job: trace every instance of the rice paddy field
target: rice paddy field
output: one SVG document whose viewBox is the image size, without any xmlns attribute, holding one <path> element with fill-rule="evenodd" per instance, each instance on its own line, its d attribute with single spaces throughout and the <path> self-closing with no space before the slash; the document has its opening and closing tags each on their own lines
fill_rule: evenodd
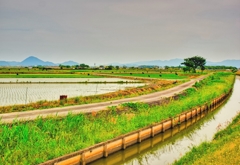
<svg viewBox="0 0 240 165">
<path fill-rule="evenodd" d="M 89 74 L 85 73 L 81 74 L 46 74 L 42 73 L 44 74 L 17 74 L 19 75 L 15 74 L 0 74 L 0 78 L 102 78 L 103 76 Z"/>
<path fill-rule="evenodd" d="M 66 79 L 62 78 L 31 78 L 21 79 L 7 78 L 5 79 L 0 79 L 0 107 L 1 106 L 20 104 L 26 104 L 43 100 L 51 101 L 52 100 L 59 100 L 60 95 L 67 95 L 68 97 L 85 96 L 102 94 L 112 92 L 119 90 L 123 90 L 129 88 L 141 86 L 146 85 L 143 83 L 126 83 L 126 81 L 129 82 L 129 80 L 127 80 L 116 78 L 110 78 L 78 79 L 70 78 Z M 76 83 L 79 82 L 96 82 L 101 82 L 106 82 L 104 83 Z M 64 83 L 65 82 L 71 82 L 71 84 Z M 117 82 L 115 83 L 106 83 L 107 82 Z M 38 82 L 47 82 L 45 83 L 36 83 Z M 63 83 L 53 83 L 55 82 L 63 82 Z M 125 82 L 123 83 L 116 83 L 118 82 Z M 20 83 L 24 81 L 26 83 Z M 54 82 L 52 83 L 46 83 L 48 82 Z M 1 82 L 6 82 L 2 84 Z"/>
<path fill-rule="evenodd" d="M 104 78 L 100 77 L 102 78 L 0 78 L 0 83 L 48 83 L 48 82 L 52 83 L 56 82 L 57 83 L 65 83 L 63 82 L 72 83 L 86 83 L 90 82 L 101 83 L 108 83 L 113 82 L 117 83 L 124 82 L 137 82 L 139 81 L 126 79 L 120 78 Z"/>
</svg>

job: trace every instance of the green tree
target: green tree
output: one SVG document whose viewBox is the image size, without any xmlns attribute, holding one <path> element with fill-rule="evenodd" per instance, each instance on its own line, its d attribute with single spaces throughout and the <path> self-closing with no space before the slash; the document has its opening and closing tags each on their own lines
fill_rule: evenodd
<svg viewBox="0 0 240 165">
<path fill-rule="evenodd" d="M 186 67 L 191 69 L 193 73 L 196 73 L 196 68 L 199 67 L 200 67 L 200 68 L 202 71 L 205 70 L 206 59 L 202 58 L 204 57 L 197 56 L 193 56 L 195 57 L 192 57 L 184 59 L 184 62 L 180 64 L 182 64 L 186 66 Z"/>
<path fill-rule="evenodd" d="M 89 68 L 89 65 L 87 65 L 83 63 L 79 65 L 80 69 L 85 69 Z"/>
<path fill-rule="evenodd" d="M 115 68 L 111 65 L 108 66 L 104 69 L 107 70 L 111 70 Z"/>
</svg>

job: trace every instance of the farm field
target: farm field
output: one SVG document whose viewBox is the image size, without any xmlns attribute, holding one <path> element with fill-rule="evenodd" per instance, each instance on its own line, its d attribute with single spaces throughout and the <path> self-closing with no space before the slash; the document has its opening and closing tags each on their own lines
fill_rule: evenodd
<svg viewBox="0 0 240 165">
<path fill-rule="evenodd" d="M 121 90 L 132 87 L 136 87 L 146 85 L 143 83 L 111 83 L 103 84 L 105 83 L 97 84 L 66 84 L 63 83 L 59 84 L 0 84 L 0 96 L 0 106 L 12 105 L 17 104 L 26 104 L 43 100 L 51 101 L 52 100 L 58 100 L 61 94 L 62 95 L 67 95 L 69 98 L 79 96 L 85 96 L 101 94 L 112 92 L 119 90 Z M 51 80 L 54 81 L 56 80 Z"/>
<path fill-rule="evenodd" d="M 98 77 L 100 78 L 0 78 L 0 83 L 37 83 L 42 82 L 40 83 L 49 82 L 70 82 L 74 83 L 83 82 L 90 82 L 103 83 L 107 83 L 112 82 L 110 83 L 116 82 L 114 83 L 127 82 L 137 82 L 139 81 L 126 79 L 120 78 L 102 78 Z"/>
<path fill-rule="evenodd" d="M 18 74 L 20 75 L 12 74 L 0 74 L 0 78 L 103 78 L 103 76 L 89 74 L 85 73 L 87 74 Z"/>
<path fill-rule="evenodd" d="M 239 75 L 240 77 L 240 71 L 239 69 L 236 73 L 236 75 Z"/>
<path fill-rule="evenodd" d="M 23 123 L 17 121 L 12 124 L 1 124 L 0 127 L 1 146 L 0 150 L 3 156 L 0 160 L 0 164 L 13 164 L 16 162 L 21 162 L 24 164 L 35 164 L 72 152 L 115 137 L 120 135 L 143 127 L 176 115 L 182 112 L 203 104 L 210 100 L 219 96 L 228 91 L 232 87 L 234 80 L 234 76 L 224 73 L 218 73 L 207 78 L 195 84 L 195 88 L 191 88 L 186 91 L 186 95 L 181 96 L 179 100 L 173 101 L 169 104 L 162 106 L 154 106 L 150 107 L 148 104 L 136 103 L 128 103 L 124 104 L 120 107 L 110 107 L 108 112 L 97 113 L 93 112 L 89 115 L 79 114 L 81 115 L 73 115 L 69 114 L 66 118 L 60 119 L 52 117 L 48 119 L 39 119 L 35 121 Z M 120 111 L 128 109 L 124 114 Z"/>
</svg>

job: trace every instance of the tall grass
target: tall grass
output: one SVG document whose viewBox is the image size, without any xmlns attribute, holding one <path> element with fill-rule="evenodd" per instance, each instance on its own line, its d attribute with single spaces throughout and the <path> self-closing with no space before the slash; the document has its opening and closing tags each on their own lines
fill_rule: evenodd
<svg viewBox="0 0 240 165">
<path fill-rule="evenodd" d="M 55 117 L 50 117 L 47 119 L 38 118 L 37 120 L 28 122 L 22 122 L 16 121 L 12 124 L 0 124 L 0 164 L 37 164 L 62 155 L 85 148 L 103 141 L 111 139 L 120 135 L 143 127 L 176 115 L 191 108 L 202 104 L 228 91 L 232 87 L 234 80 L 234 76 L 232 75 L 219 73 L 200 82 L 199 86 L 191 89 L 187 90 L 185 94 L 181 96 L 179 100 L 160 106 L 150 106 L 144 103 L 127 103 L 123 104 L 119 107 L 110 107 L 109 111 L 97 112 L 99 113 L 93 112 L 87 115 L 82 114 L 76 115 L 69 114 L 66 118 Z"/>
</svg>

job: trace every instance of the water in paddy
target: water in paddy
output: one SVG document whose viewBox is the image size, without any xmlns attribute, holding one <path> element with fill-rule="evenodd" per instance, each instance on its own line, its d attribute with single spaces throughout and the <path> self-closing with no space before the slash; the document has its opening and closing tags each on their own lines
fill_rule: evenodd
<svg viewBox="0 0 240 165">
<path fill-rule="evenodd" d="M 187 152 L 194 146 L 198 146 L 202 142 L 211 140 L 216 132 L 221 128 L 225 128 L 237 114 L 240 110 L 240 77 L 237 75 L 235 82 L 232 95 L 230 97 L 226 102 L 216 110 L 209 112 L 204 115 L 198 117 L 181 124 L 179 127 L 175 127 L 174 129 L 166 131 L 164 134 L 159 134 L 153 138 L 148 139 L 138 144 L 129 147 L 125 150 L 122 150 L 111 155 L 106 158 L 101 159 L 90 164 L 93 165 L 111 165 L 115 164 L 134 165 L 167 165 L 171 164 L 182 156 Z"/>
<path fill-rule="evenodd" d="M 71 84 L 65 83 L 45 83 L 47 84 L 42 83 L 38 84 L 39 83 L 26 83 L 24 84 L 18 83 L 13 84 L 7 83 L 0 84 L 0 106 L 12 105 L 17 104 L 22 104 L 40 101 L 41 100 L 58 100 L 61 94 L 62 95 L 67 95 L 68 97 L 85 96 L 101 94 L 108 93 L 129 88 L 131 88 L 145 85 L 144 83 L 102 83 L 98 84 L 86 83 L 88 84 L 80 83 L 75 83 Z M 114 81 L 115 82 L 115 80 L 110 79 L 110 81 Z"/>
</svg>

